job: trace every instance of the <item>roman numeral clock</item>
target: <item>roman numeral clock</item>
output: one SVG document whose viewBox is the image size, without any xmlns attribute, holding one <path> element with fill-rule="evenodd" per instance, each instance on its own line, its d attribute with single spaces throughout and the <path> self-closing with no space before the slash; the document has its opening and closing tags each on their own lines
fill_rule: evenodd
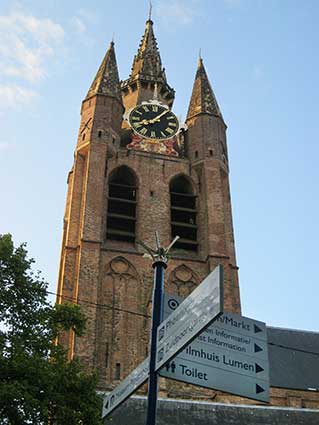
<svg viewBox="0 0 319 425">
<path fill-rule="evenodd" d="M 163 104 L 157 100 L 151 100 L 148 102 L 143 102 L 130 110 L 125 114 L 124 118 L 128 123 L 133 133 L 131 142 L 126 148 L 176 156 L 179 156 L 179 152 L 181 145 L 181 139 L 179 135 L 181 128 L 182 128 L 178 119 L 175 114 L 171 111 L 167 105 Z"/>
</svg>

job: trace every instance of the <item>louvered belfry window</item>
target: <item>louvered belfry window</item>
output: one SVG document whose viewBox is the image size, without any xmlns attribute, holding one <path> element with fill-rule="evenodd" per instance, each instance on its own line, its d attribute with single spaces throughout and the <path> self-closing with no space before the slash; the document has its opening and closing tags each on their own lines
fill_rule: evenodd
<svg viewBox="0 0 319 425">
<path fill-rule="evenodd" d="M 197 217 L 196 202 L 196 196 L 193 192 L 192 185 L 186 177 L 182 176 L 178 176 L 171 181 L 170 186 L 171 212 L 171 226 L 172 238 L 178 235 L 180 238 L 174 246 L 176 248 L 191 251 L 197 251 L 198 246 L 197 239 L 197 225 L 196 221 Z"/>
<path fill-rule="evenodd" d="M 125 241 L 135 243 L 136 208 L 136 194 L 137 190 L 135 174 L 126 166 L 122 166 L 116 170 L 110 177 L 108 187 L 108 201 L 106 238 L 110 240 Z"/>
</svg>

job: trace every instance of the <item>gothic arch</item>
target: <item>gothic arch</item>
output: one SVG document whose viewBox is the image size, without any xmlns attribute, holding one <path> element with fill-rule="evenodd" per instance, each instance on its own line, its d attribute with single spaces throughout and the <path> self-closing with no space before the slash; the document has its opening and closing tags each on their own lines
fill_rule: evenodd
<svg viewBox="0 0 319 425">
<path fill-rule="evenodd" d="M 105 270 L 105 275 L 107 276 L 111 276 L 115 277 L 118 276 L 124 278 L 125 280 L 129 280 L 131 278 L 135 279 L 138 275 L 138 273 L 136 269 L 125 257 L 121 256 L 118 256 L 114 258 L 106 265 Z"/>
<path fill-rule="evenodd" d="M 136 365 L 139 361 L 143 359 L 145 353 L 140 342 L 143 337 L 144 327 L 144 319 L 143 315 L 133 313 L 141 313 L 142 298 L 141 283 L 140 277 L 136 269 L 130 261 L 123 256 L 116 256 L 103 266 L 101 280 L 98 302 L 106 307 L 99 309 L 97 321 L 98 335 L 97 339 L 99 347 L 97 351 L 99 355 L 98 363 L 100 368 L 106 379 L 109 383 L 123 379 Z"/>
<path fill-rule="evenodd" d="M 108 177 L 108 181 L 110 182 L 111 181 L 118 176 L 121 177 L 121 176 L 125 178 L 125 175 L 129 175 L 132 182 L 135 186 L 138 186 L 139 179 L 135 171 L 130 167 L 124 164 L 125 165 L 122 165 L 118 166 L 111 171 Z"/>
<path fill-rule="evenodd" d="M 185 181 L 187 181 L 191 190 L 193 194 L 197 194 L 197 182 L 196 182 L 189 176 L 183 173 L 177 173 L 170 178 L 169 183 L 169 188 L 173 184 L 175 180 L 181 179 L 185 179 Z"/>
<path fill-rule="evenodd" d="M 176 294 L 180 296 L 186 297 L 197 287 L 199 283 L 199 279 L 196 273 L 190 268 L 186 264 L 181 264 L 171 271 L 170 275 L 169 275 L 167 291 Z"/>
<path fill-rule="evenodd" d="M 114 305 L 118 305 L 118 309 L 121 310 L 125 309 L 137 312 L 141 304 L 140 301 L 140 293 L 141 281 L 138 273 L 136 269 L 129 260 L 122 256 L 117 256 L 112 259 L 105 267 L 102 280 L 101 297 L 103 297 L 105 302 L 109 304 L 111 298 Z"/>
</svg>

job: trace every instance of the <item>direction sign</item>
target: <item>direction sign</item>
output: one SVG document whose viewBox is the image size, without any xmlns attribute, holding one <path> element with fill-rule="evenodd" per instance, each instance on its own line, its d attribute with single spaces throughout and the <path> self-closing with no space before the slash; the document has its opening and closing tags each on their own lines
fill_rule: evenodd
<svg viewBox="0 0 319 425">
<path fill-rule="evenodd" d="M 245 376 L 244 380 L 242 375 L 237 375 L 233 372 L 198 364 L 193 361 L 185 360 L 179 355 L 160 371 L 161 376 L 212 389 L 216 389 L 249 398 L 265 402 L 269 401 L 269 382 Z"/>
<path fill-rule="evenodd" d="M 204 280 L 171 314 L 167 319 L 162 322 L 157 331 L 157 347 L 156 370 L 157 370 L 193 339 L 194 339 L 201 330 L 212 322 L 221 312 L 223 308 L 223 271 L 222 266 L 218 265 Z"/>
<path fill-rule="evenodd" d="M 105 397 L 103 402 L 102 419 L 114 410 L 117 406 L 123 402 L 136 390 L 147 380 L 149 373 L 149 357 L 147 357 L 127 378 L 110 393 Z"/>
<path fill-rule="evenodd" d="M 263 401 L 269 401 L 269 370 L 266 327 L 264 323 L 231 313 L 223 313 L 208 327 L 203 331 L 170 362 L 161 369 L 160 375 L 169 378 L 209 388 L 221 390 L 246 397 Z M 182 298 L 174 295 L 165 294 L 164 307 L 164 317 L 168 317 L 182 302 Z"/>
</svg>

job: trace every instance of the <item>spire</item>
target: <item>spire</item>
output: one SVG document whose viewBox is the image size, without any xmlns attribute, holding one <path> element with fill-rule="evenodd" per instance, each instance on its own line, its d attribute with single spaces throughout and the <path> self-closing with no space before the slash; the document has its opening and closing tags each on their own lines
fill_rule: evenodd
<svg viewBox="0 0 319 425">
<path fill-rule="evenodd" d="M 155 82 L 166 83 L 165 69 L 162 66 L 161 59 L 153 29 L 153 23 L 151 19 L 146 20 L 146 26 L 145 31 L 140 44 L 137 54 L 134 58 L 132 67 L 132 71 L 129 79 L 132 80 L 138 79 Z"/>
<path fill-rule="evenodd" d="M 187 118 L 188 119 L 194 116 L 203 113 L 218 116 L 223 119 L 222 115 L 219 108 L 218 104 L 211 86 L 200 53 L 196 75 L 191 98 L 188 111 Z"/>
<path fill-rule="evenodd" d="M 153 1 L 149 0 L 149 20 L 151 20 L 152 12 L 152 2 Z"/>
<path fill-rule="evenodd" d="M 97 94 L 108 95 L 116 98 L 121 101 L 121 95 L 119 77 L 115 53 L 114 44 L 113 40 L 112 40 L 93 82 L 87 94 L 86 98 L 90 97 Z"/>
</svg>

